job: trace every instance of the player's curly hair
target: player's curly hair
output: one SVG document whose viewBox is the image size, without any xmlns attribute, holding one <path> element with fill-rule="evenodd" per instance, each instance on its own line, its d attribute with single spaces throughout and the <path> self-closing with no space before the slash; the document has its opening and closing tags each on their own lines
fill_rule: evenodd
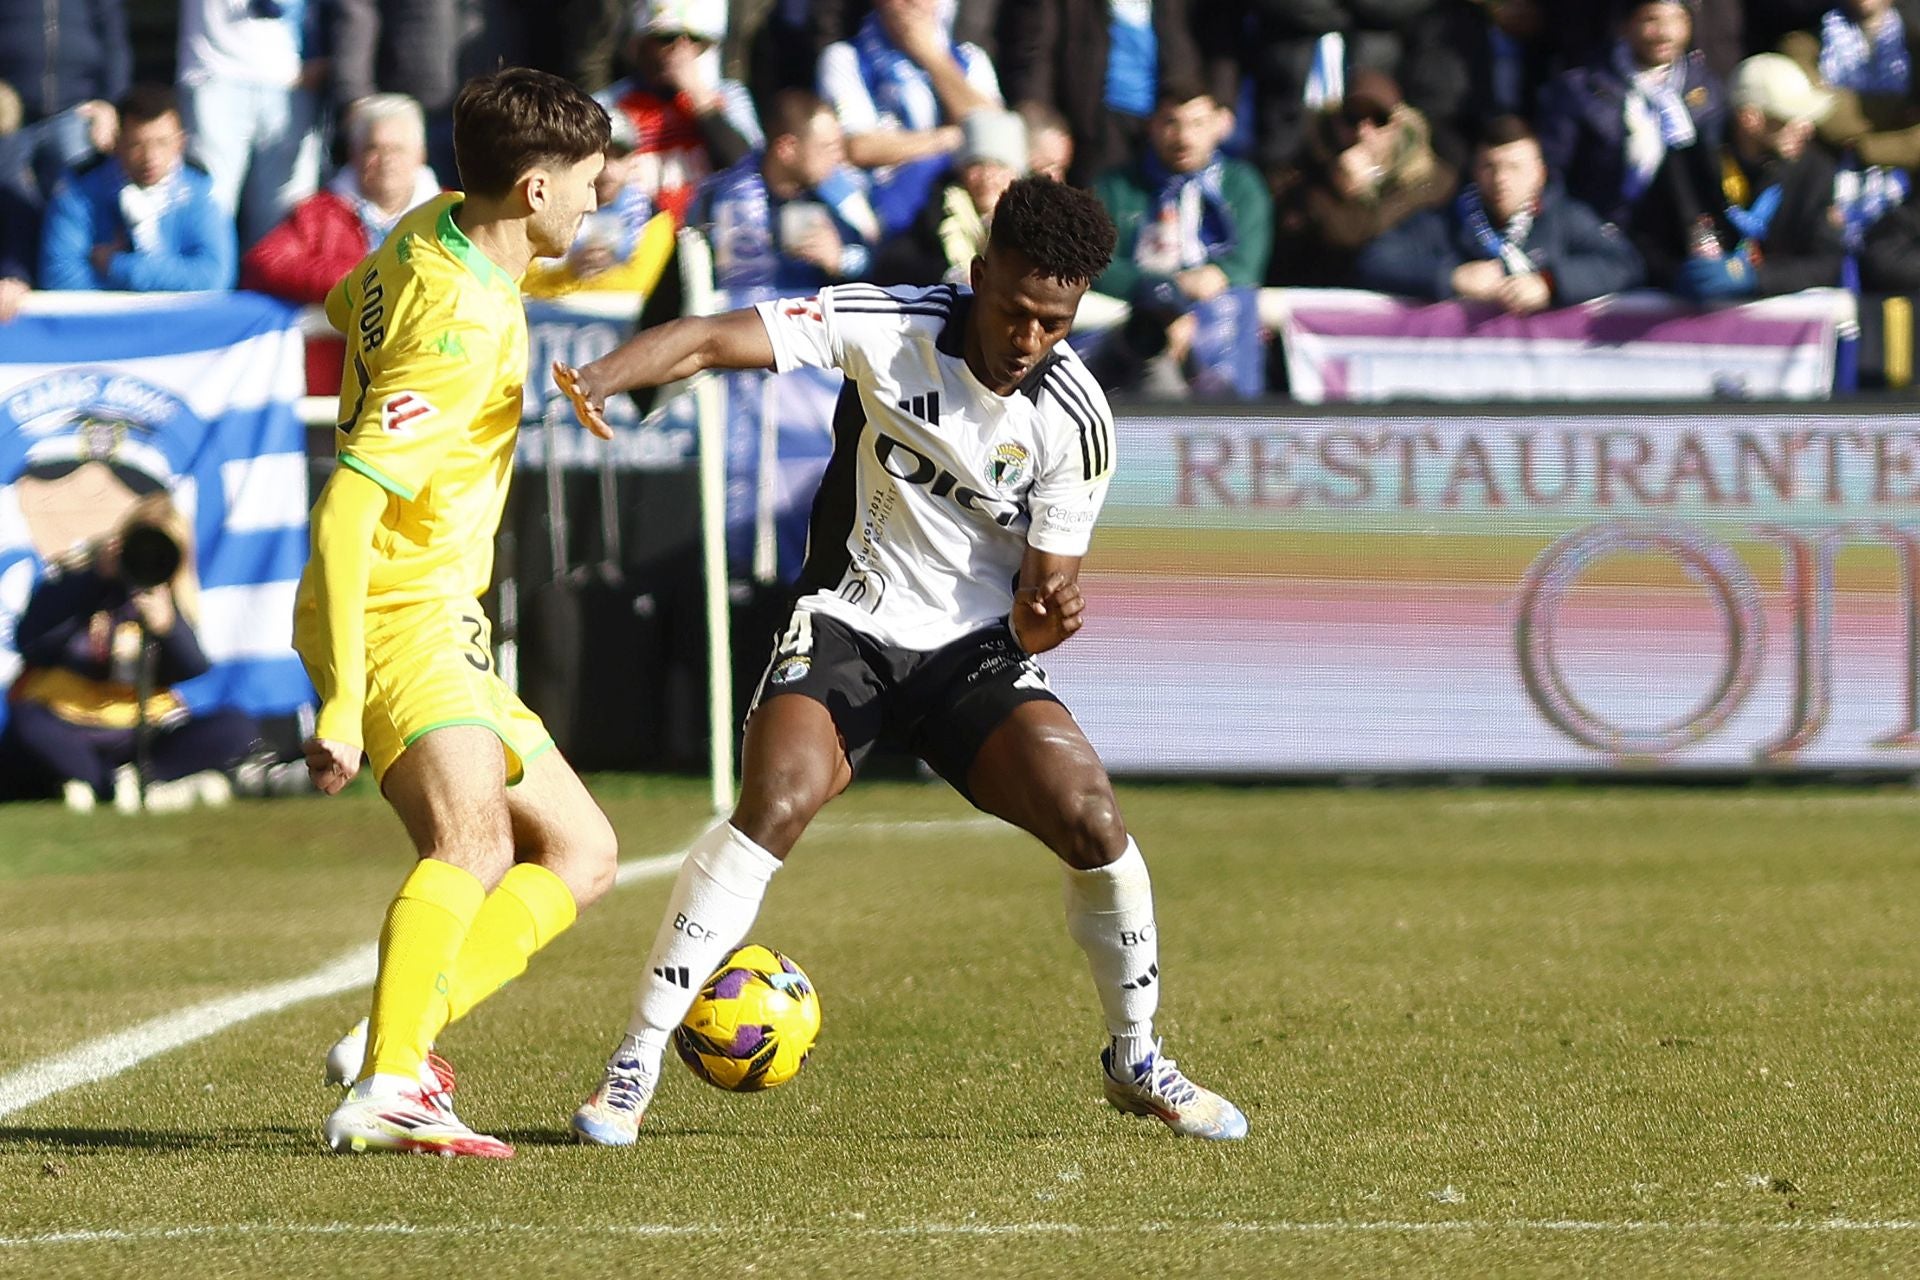
<svg viewBox="0 0 1920 1280">
<path fill-rule="evenodd" d="M 1028 176 L 1012 181 L 994 209 L 989 240 L 990 247 L 1014 250 L 1026 257 L 1043 276 L 1066 283 L 1091 282 L 1110 265 L 1117 238 L 1115 227 L 1103 206 L 1091 192 L 1039 176 Z"/>
</svg>

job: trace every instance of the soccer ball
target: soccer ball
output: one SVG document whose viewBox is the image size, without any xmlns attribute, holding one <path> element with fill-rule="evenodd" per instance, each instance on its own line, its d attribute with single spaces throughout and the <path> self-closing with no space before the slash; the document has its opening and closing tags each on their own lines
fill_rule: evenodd
<svg viewBox="0 0 1920 1280">
<path fill-rule="evenodd" d="M 764 946 L 749 944 L 734 950 L 706 982 L 672 1039 L 681 1058 L 698 1077 L 721 1089 L 737 1092 L 760 1091 L 785 1083 L 798 1073 L 817 1037 L 821 1023 L 821 1007 L 812 983 L 793 961 Z"/>
</svg>

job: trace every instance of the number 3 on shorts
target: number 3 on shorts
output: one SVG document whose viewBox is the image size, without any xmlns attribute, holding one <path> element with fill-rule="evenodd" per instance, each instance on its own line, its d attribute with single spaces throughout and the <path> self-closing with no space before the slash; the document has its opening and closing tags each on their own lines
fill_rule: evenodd
<svg viewBox="0 0 1920 1280">
<path fill-rule="evenodd" d="M 469 664 L 483 673 L 491 670 L 491 656 L 487 643 L 487 627 L 484 618 L 471 615 L 459 615 L 459 622 L 469 633 L 464 641 L 465 649 L 462 655 Z"/>
</svg>

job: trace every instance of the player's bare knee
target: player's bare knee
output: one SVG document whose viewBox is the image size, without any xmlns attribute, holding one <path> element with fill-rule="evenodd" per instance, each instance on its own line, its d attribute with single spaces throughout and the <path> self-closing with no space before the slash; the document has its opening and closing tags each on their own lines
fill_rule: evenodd
<svg viewBox="0 0 1920 1280">
<path fill-rule="evenodd" d="M 783 859 L 830 796 L 830 792 L 820 779 L 800 774 L 778 777 L 763 788 L 758 796 L 743 799 L 734 816 L 734 824 L 742 833 L 775 856 Z"/>
<path fill-rule="evenodd" d="M 617 875 L 618 843 L 611 826 L 604 824 L 571 834 L 568 845 L 557 866 L 548 866 L 566 884 L 578 907 L 583 909 L 603 897 L 612 889 Z"/>
<path fill-rule="evenodd" d="M 1110 788 L 1099 786 L 1075 790 L 1064 801 L 1053 845 L 1054 851 L 1072 867 L 1085 870 L 1107 865 L 1122 856 L 1126 849 L 1127 833 L 1117 802 Z"/>
</svg>

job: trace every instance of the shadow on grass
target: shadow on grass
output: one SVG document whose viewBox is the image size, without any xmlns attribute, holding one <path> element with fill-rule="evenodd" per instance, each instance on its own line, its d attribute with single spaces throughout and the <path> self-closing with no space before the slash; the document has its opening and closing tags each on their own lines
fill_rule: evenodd
<svg viewBox="0 0 1920 1280">
<path fill-rule="evenodd" d="M 0 1127 L 0 1155 L 82 1154 L 102 1150 L 136 1151 L 181 1151 L 316 1154 L 328 1154 L 317 1125 L 311 1128 L 282 1126 L 198 1131 L 40 1127 Z"/>
</svg>

